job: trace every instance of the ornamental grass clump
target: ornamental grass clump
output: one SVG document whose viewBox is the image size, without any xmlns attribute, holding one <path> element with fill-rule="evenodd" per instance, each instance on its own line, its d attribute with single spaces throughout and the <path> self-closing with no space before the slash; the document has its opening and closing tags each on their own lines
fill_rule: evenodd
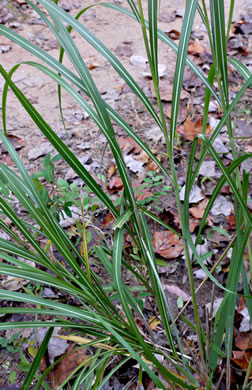
<svg viewBox="0 0 252 390">
<path fill-rule="evenodd" d="M 116 13 L 122 12 L 140 24 L 157 101 L 158 110 L 151 102 L 141 88 L 111 51 L 78 20 L 91 5 L 84 9 L 74 18 L 51 0 L 26 1 L 51 30 L 59 45 L 59 60 L 7 27 L 0 25 L 0 34 L 32 53 L 40 62 L 25 61 L 14 66 L 8 74 L 1 65 L 0 72 L 6 82 L 2 96 L 3 129 L 0 138 L 15 165 L 15 170 L 0 162 L 0 182 L 30 215 L 27 221 L 16 215 L 12 201 L 0 196 L 1 228 L 11 240 L 0 238 L 1 274 L 22 279 L 58 290 L 73 298 L 78 304 L 72 305 L 22 292 L 0 290 L 1 301 L 28 303 L 28 307 L 5 306 L 0 309 L 0 315 L 15 313 L 30 313 L 36 315 L 32 322 L 1 322 L 0 329 L 17 328 L 49 328 L 32 363 L 22 388 L 29 389 L 32 381 L 37 378 L 33 389 L 49 388 L 45 378 L 55 363 L 43 373 L 39 373 L 39 366 L 52 335 L 53 328 L 60 327 L 68 330 L 69 340 L 75 341 L 91 351 L 87 359 L 65 380 L 60 389 L 70 380 L 74 389 L 100 389 L 119 368 L 133 358 L 139 365 L 139 388 L 141 387 L 143 370 L 147 373 L 157 388 L 167 390 L 167 383 L 174 389 L 216 388 L 215 373 L 221 359 L 231 362 L 233 328 L 239 281 L 242 276 L 244 295 L 251 321 L 252 305 L 249 283 L 244 267 L 244 256 L 251 230 L 251 217 L 247 205 L 249 176 L 245 171 L 240 175 L 239 166 L 252 154 L 237 155 L 233 133 L 231 113 L 252 82 L 251 72 L 240 61 L 227 57 L 226 47 L 231 24 L 234 1 L 230 1 L 229 20 L 225 25 L 224 4 L 218 0 L 210 0 L 210 14 L 204 1 L 193 0 L 185 2 L 185 11 L 178 45 L 157 27 L 159 5 L 157 0 L 148 0 L 148 14 L 144 15 L 142 0 L 128 0 L 129 10 L 113 3 L 102 3 L 94 5 Z M 115 220 L 111 247 L 102 243 L 94 248 L 95 254 L 109 276 L 109 282 L 101 284 L 100 277 L 90 268 L 89 255 L 84 235 L 80 252 L 43 201 L 31 177 L 7 136 L 6 118 L 8 114 L 7 95 L 9 87 L 41 132 L 78 176 L 112 214 Z M 31 66 L 54 80 L 58 88 L 60 108 L 62 87 L 85 110 L 106 138 L 123 184 L 119 207 L 115 206 L 109 194 L 101 188 L 75 155 L 57 135 L 13 81 L 11 76 L 23 65 Z M 161 163 L 150 147 L 102 97 L 72 37 L 72 29 L 104 57 L 140 100 L 151 117 L 164 134 L 169 165 L 169 170 Z M 151 218 L 176 234 L 183 240 L 195 324 L 182 317 L 197 338 L 198 353 L 185 352 L 182 339 L 159 276 L 147 219 Z M 132 184 L 115 132 L 113 122 L 139 145 L 156 164 L 174 191 L 182 234 L 175 231 L 143 206 L 137 203 Z M 226 285 L 222 285 L 204 264 L 209 252 L 202 256 L 197 249 L 207 218 L 216 199 L 225 183 L 231 188 L 237 228 L 229 246 L 232 252 Z M 205 94 L 202 133 L 194 138 L 187 168 L 184 202 L 180 198 L 180 189 L 174 159 L 180 98 L 185 67 L 190 68 L 205 86 Z M 220 169 L 221 175 L 207 205 L 194 242 L 189 227 L 189 194 L 198 176 L 201 165 L 209 154 Z M 213 321 L 211 334 L 206 331 L 200 318 L 193 272 L 193 262 L 198 263 L 212 283 L 222 289 L 224 298 Z M 170 128 L 168 128 L 159 91 L 158 46 L 159 39 L 174 50 L 177 56 L 174 78 Z M 200 15 L 208 33 L 213 61 L 207 78 L 186 54 L 196 12 Z M 121 269 L 126 268 L 141 289 L 154 298 L 163 331 L 162 346 L 150 327 L 133 289 L 124 282 Z M 227 168 L 212 145 L 225 124 L 227 126 L 233 161 Z M 209 106 L 212 95 L 218 104 L 223 116 L 210 137 L 206 137 Z M 243 85 L 231 102 L 229 95 L 228 64 L 232 65 L 244 79 Z M 128 261 L 124 248 L 126 234 L 131 236 L 140 259 L 134 263 Z M 63 258 L 64 262 L 51 258 L 50 252 L 39 245 L 38 235 L 43 237 Z M 74 73 L 62 63 L 66 54 L 76 72 Z M 110 372 L 105 370 L 115 356 L 120 358 Z M 195 156 L 199 139 L 201 143 L 199 160 L 195 163 Z M 249 248 L 249 264 L 251 273 L 252 260 Z M 5 221 L 5 216 L 11 221 L 12 229 Z M 35 263 L 35 267 L 29 263 L 22 259 Z"/>
</svg>

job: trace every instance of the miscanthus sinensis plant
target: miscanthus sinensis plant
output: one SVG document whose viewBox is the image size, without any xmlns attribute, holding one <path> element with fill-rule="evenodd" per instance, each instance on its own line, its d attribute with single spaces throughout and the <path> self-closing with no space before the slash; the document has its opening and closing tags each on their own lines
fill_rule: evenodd
<svg viewBox="0 0 252 390">
<path fill-rule="evenodd" d="M 2 301 L 27 303 L 29 307 L 5 306 L 0 309 L 0 315 L 15 313 L 31 313 L 35 316 L 32 322 L 1 322 L 0 329 L 33 327 L 46 327 L 48 330 L 27 375 L 22 389 L 28 389 L 36 374 L 37 379 L 34 389 L 39 389 L 40 385 L 47 389 L 46 376 L 52 367 L 48 368 L 43 374 L 36 373 L 55 327 L 66 328 L 72 340 L 76 340 L 87 348 L 91 347 L 88 359 L 75 370 L 60 388 L 69 380 L 73 380 L 71 389 L 100 389 L 121 366 L 131 359 L 135 359 L 139 365 L 139 389 L 141 385 L 143 370 L 149 375 L 156 387 L 165 390 L 168 382 L 172 388 L 207 389 L 215 388 L 215 371 L 221 359 L 225 358 L 228 363 L 231 356 L 234 315 L 239 281 L 242 276 L 244 294 L 249 314 L 252 319 L 252 306 L 249 283 L 244 267 L 244 251 L 248 244 L 251 230 L 251 216 L 247 208 L 248 185 L 249 179 L 246 171 L 240 176 L 239 165 L 251 156 L 247 154 L 237 157 L 236 146 L 233 137 L 231 113 L 252 82 L 251 73 L 240 61 L 227 57 L 226 47 L 231 24 L 234 1 L 230 1 L 229 19 L 226 25 L 224 15 L 224 2 L 217 0 L 209 0 L 210 13 L 204 1 L 191 0 L 186 2 L 179 44 L 177 45 L 157 27 L 159 5 L 157 0 L 148 0 L 148 12 L 144 15 L 142 0 L 128 0 L 128 10 L 111 3 L 100 3 L 105 12 L 123 13 L 140 24 L 157 100 L 158 111 L 153 105 L 137 83 L 111 51 L 90 31 L 78 19 L 90 7 L 99 5 L 90 4 L 74 18 L 57 5 L 57 1 L 41 0 L 34 2 L 27 0 L 28 5 L 34 9 L 51 31 L 60 45 L 59 60 L 4 25 L 0 25 L 0 34 L 34 55 L 40 61 L 16 63 L 9 73 L 0 65 L 0 72 L 6 82 L 2 97 L 3 130 L 0 137 L 16 167 L 16 171 L 0 163 L 0 181 L 29 214 L 30 219 L 26 221 L 17 216 L 11 202 L 4 197 L 0 197 L 1 229 L 7 233 L 11 240 L 0 239 L 1 264 L 0 269 L 1 274 L 23 279 L 64 292 L 80 304 L 74 306 L 51 299 L 14 291 L 0 290 L 0 296 Z M 77 248 L 42 200 L 30 175 L 7 137 L 6 118 L 8 107 L 6 100 L 8 87 L 12 91 L 34 122 L 60 155 L 115 217 L 113 241 L 112 246 L 99 244 L 95 249 L 95 254 L 108 273 L 110 282 L 101 284 L 99 275 L 95 274 L 89 265 L 89 255 L 84 234 L 81 253 Z M 137 203 L 123 156 L 118 143 L 112 122 L 116 124 L 141 147 L 156 164 L 169 183 L 175 193 L 182 234 L 177 233 L 183 241 L 195 320 L 193 324 L 185 320 L 197 338 L 198 354 L 185 353 L 183 343 L 159 276 L 146 218 L 153 218 L 168 229 L 172 229 Z M 124 186 L 119 207 L 115 207 L 111 199 L 53 130 L 12 80 L 12 75 L 23 65 L 32 67 L 53 79 L 58 86 L 60 107 L 62 87 L 86 111 L 106 138 Z M 132 90 L 164 134 L 169 162 L 169 170 L 161 163 L 149 147 L 111 106 L 104 101 L 72 37 L 72 29 L 102 55 Z M 233 248 L 226 285 L 222 286 L 205 265 L 204 260 L 209 254 L 199 255 L 197 248 L 209 212 L 222 187 L 226 183 L 231 187 L 236 220 L 236 230 L 228 249 Z M 174 160 L 174 149 L 180 97 L 184 72 L 186 67 L 190 68 L 205 85 L 205 97 L 202 133 L 193 140 L 188 164 L 184 202 L 180 201 L 178 180 Z M 189 227 L 189 195 L 204 160 L 210 154 L 222 173 L 217 183 L 201 221 L 195 242 L 193 242 Z M 193 262 L 197 262 L 214 284 L 223 290 L 224 298 L 213 321 L 211 333 L 205 331 L 199 315 L 192 268 Z M 170 129 L 168 129 L 159 90 L 158 57 L 158 44 L 160 40 L 175 51 L 177 56 L 174 79 Z M 207 78 L 187 55 L 187 50 L 195 13 L 199 13 L 208 33 L 213 61 Z M 149 326 L 142 309 L 130 286 L 126 285 L 122 276 L 122 268 L 127 268 L 143 291 L 154 297 L 163 330 L 163 344 L 159 343 Z M 232 163 L 226 168 L 212 144 L 225 124 L 227 126 L 233 157 Z M 222 114 L 221 120 L 209 138 L 205 136 L 211 96 L 215 99 Z M 228 79 L 228 62 L 243 76 L 244 82 L 234 99 L 230 102 Z M 140 260 L 133 263 L 128 261 L 124 251 L 124 241 L 126 233 L 130 235 L 138 250 Z M 60 254 L 67 265 L 50 257 L 50 252 L 41 247 L 37 239 L 38 235 L 43 236 Z M 120 356 L 119 362 L 109 373 L 105 370 L 114 356 Z M 63 64 L 64 52 L 76 70 L 75 74 Z M 199 138 L 202 146 L 199 161 L 195 164 L 194 159 Z M 20 258 L 35 262 L 35 268 L 26 262 Z M 7 216 L 14 230 L 4 221 Z M 249 249 L 249 263 L 252 268 L 251 250 Z M 46 321 L 41 320 L 41 315 L 51 319 Z M 136 317 L 144 325 L 140 329 Z M 39 6 L 43 6 L 47 12 L 43 13 Z"/>
</svg>

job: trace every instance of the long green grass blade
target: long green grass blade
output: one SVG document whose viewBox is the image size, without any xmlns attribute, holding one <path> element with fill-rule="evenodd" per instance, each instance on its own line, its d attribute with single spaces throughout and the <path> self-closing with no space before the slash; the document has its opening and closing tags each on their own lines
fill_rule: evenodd
<svg viewBox="0 0 252 390">
<path fill-rule="evenodd" d="M 228 58 L 228 63 L 229 63 L 235 67 L 237 71 L 241 74 L 242 77 L 246 80 L 251 77 L 252 73 L 249 70 L 247 66 L 237 59 L 235 58 Z"/>
<path fill-rule="evenodd" d="M 220 347 L 223 341 L 223 337 L 225 332 L 225 338 L 226 354 L 229 355 L 232 348 L 232 340 L 228 339 L 229 331 L 233 334 L 234 318 L 235 308 L 237 296 L 237 290 L 240 276 L 244 253 L 245 247 L 251 230 L 248 226 L 242 234 L 242 238 L 239 239 L 239 244 L 234 246 L 231 259 L 230 266 L 230 270 L 228 275 L 227 286 L 228 292 L 226 292 L 223 300 L 220 306 L 216 315 L 215 322 L 216 331 L 215 331 L 213 343 Z M 218 359 L 218 352 L 213 348 L 210 352 L 210 366 L 213 370 L 216 367 Z M 248 298 L 252 298 L 251 294 Z M 231 289 L 232 294 L 229 293 Z"/>
<path fill-rule="evenodd" d="M 31 365 L 31 367 L 26 377 L 22 386 L 21 390 L 29 390 L 34 377 L 36 372 L 38 369 L 41 361 L 45 353 L 51 337 L 53 332 L 53 328 L 49 328 L 43 340 L 35 357 Z"/>
<path fill-rule="evenodd" d="M 209 141 L 212 145 L 213 142 L 216 138 L 220 131 L 223 126 L 236 105 L 239 101 L 251 83 L 252 81 L 252 76 L 250 76 L 239 91 L 236 96 L 232 102 L 225 111 L 220 121 L 216 127 L 209 140 Z M 199 170 L 209 150 L 205 149 L 202 154 L 197 165 L 191 178 L 191 182 L 190 185 L 192 186 L 196 179 L 198 175 Z"/>
<path fill-rule="evenodd" d="M 0 67 L 0 72 L 3 76 L 8 82 L 10 87 L 33 120 L 46 137 L 52 144 L 59 153 L 72 168 L 79 176 L 91 189 L 108 208 L 117 216 L 117 211 L 113 205 L 113 204 L 106 194 L 102 191 L 100 187 L 71 151 L 70 151 L 56 134 L 52 130 L 28 100 L 23 94 L 15 85 L 1 66 Z"/>
<path fill-rule="evenodd" d="M 148 5 L 149 25 L 149 32 L 150 48 L 152 59 L 153 68 L 155 77 L 155 81 L 158 85 L 159 78 L 158 69 L 158 48 L 157 27 L 157 6 L 158 8 L 157 0 L 148 0 Z"/>
<path fill-rule="evenodd" d="M 174 155 L 173 154 L 174 148 L 174 142 L 176 131 L 177 122 L 179 106 L 181 92 L 183 80 L 184 71 L 186 62 L 187 52 L 193 22 L 198 2 L 197 0 L 192 0 L 189 2 L 187 2 L 183 22 L 179 43 L 175 70 L 173 87 L 172 104 L 171 114 L 170 133 L 170 146 L 169 144 L 170 152 L 170 156 Z"/>
<path fill-rule="evenodd" d="M 222 85 L 225 101 L 226 107 L 228 104 L 228 82 L 227 61 L 226 40 L 225 21 L 224 8 L 223 3 L 218 0 L 210 0 L 211 20 L 213 40 L 213 43 L 217 68 L 218 73 L 221 75 L 222 81 Z"/>
<path fill-rule="evenodd" d="M 207 78 L 204 75 L 200 69 L 194 63 L 189 57 L 186 57 L 186 63 L 190 68 L 196 75 L 205 85 L 206 87 L 210 89 L 212 94 L 219 104 L 221 107 L 221 102 L 216 92 L 208 82 Z M 100 3 L 96 5 L 99 5 L 104 6 L 115 10 L 123 13 L 135 20 L 137 19 L 133 13 L 122 7 L 112 3 Z M 169 46 L 177 53 L 178 51 L 178 47 L 174 41 L 170 38 L 162 31 L 159 29 L 157 30 L 158 38 L 164 42 Z M 148 29 L 149 25 L 147 21 L 145 21 L 146 28 Z"/>
<path fill-rule="evenodd" d="M 155 120 L 160 127 L 161 127 L 160 121 L 152 105 L 149 100 L 132 77 L 118 60 L 96 36 L 92 33 L 77 20 L 75 18 L 68 14 L 61 8 L 56 5 L 52 2 L 47 0 L 39 0 L 39 4 L 40 3 L 45 7 L 50 14 L 52 13 L 60 17 L 73 28 L 101 54 L 108 60 L 113 67 L 129 86 L 134 92 L 141 100 Z"/>
</svg>

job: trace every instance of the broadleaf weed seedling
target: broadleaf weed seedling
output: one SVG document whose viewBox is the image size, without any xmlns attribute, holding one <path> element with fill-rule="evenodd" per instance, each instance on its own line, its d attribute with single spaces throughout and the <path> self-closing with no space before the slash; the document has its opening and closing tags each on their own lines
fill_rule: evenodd
<svg viewBox="0 0 252 390">
<path fill-rule="evenodd" d="M 134 189 L 134 192 L 137 193 L 136 196 L 143 194 L 144 194 L 144 190 L 148 189 L 151 191 L 152 195 L 147 197 L 143 200 L 136 200 L 139 205 L 147 207 L 148 210 L 156 210 L 160 212 L 164 211 L 163 210 L 160 206 L 162 202 L 161 196 L 167 196 L 168 194 L 172 189 L 172 187 L 164 184 L 164 176 L 156 173 L 152 171 L 148 171 L 146 176 L 143 180 L 144 184 L 140 185 L 138 189 Z M 154 191 L 155 187 L 159 187 L 161 189 L 158 191 Z"/>
</svg>

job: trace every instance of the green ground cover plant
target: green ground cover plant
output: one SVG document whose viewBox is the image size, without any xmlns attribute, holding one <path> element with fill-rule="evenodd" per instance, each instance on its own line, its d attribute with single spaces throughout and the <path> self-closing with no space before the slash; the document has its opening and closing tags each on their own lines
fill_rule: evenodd
<svg viewBox="0 0 252 390">
<path fill-rule="evenodd" d="M 226 48 L 231 24 L 234 1 L 230 1 L 229 19 L 226 25 L 224 14 L 224 4 L 218 0 L 210 0 L 210 15 L 204 1 L 192 0 L 185 2 L 185 12 L 178 46 L 157 27 L 159 4 L 158 0 L 148 0 L 148 14 L 144 15 L 142 1 L 128 0 L 129 10 L 112 3 L 102 3 L 97 6 L 126 14 L 140 24 L 158 104 L 158 112 L 140 87 L 114 55 L 99 39 L 80 22 L 79 18 L 91 5 L 84 9 L 74 18 L 57 5 L 57 1 L 41 0 L 34 2 L 27 0 L 28 4 L 34 9 L 50 29 L 59 43 L 60 51 L 59 60 L 10 29 L 1 24 L 0 33 L 33 54 L 39 61 L 16 64 L 9 73 L 0 65 L 0 72 L 6 82 L 2 97 L 3 130 L 0 134 L 0 138 L 16 166 L 16 172 L 0 162 L 1 189 L 5 196 L 0 196 L 1 228 L 12 240 L 0 239 L 0 272 L 4 275 L 12 276 L 65 292 L 79 302 L 79 306 L 61 303 L 56 300 L 29 294 L 1 289 L 0 297 L 3 301 L 28 303 L 32 308 L 7 306 L 0 308 L 0 314 L 21 313 L 31 313 L 36 316 L 33 322 L 1 322 L 0 329 L 47 327 L 48 331 L 31 365 L 22 389 L 29 389 L 33 378 L 37 379 L 34 389 L 39 389 L 41 384 L 47 390 L 46 377 L 56 362 L 41 375 L 38 369 L 55 327 L 66 328 L 72 335 L 82 337 L 85 348 L 93 347 L 87 360 L 76 369 L 59 388 L 63 388 L 68 381 L 72 380 L 72 389 L 100 389 L 118 369 L 131 359 L 135 359 L 139 364 L 139 388 L 141 388 L 143 370 L 147 373 L 157 388 L 166 389 L 168 384 L 175 389 L 215 389 L 217 382 L 215 373 L 221 359 L 230 362 L 231 354 L 234 317 L 238 294 L 238 284 L 241 276 L 243 283 L 243 293 L 250 316 L 252 320 L 252 306 L 250 286 L 244 267 L 244 254 L 246 247 L 250 248 L 251 218 L 247 206 L 249 175 L 245 171 L 241 174 L 239 168 L 242 162 L 252 157 L 252 154 L 237 155 L 232 126 L 232 111 L 252 82 L 252 76 L 248 69 L 238 60 L 227 57 Z M 99 276 L 90 268 L 88 248 L 84 233 L 82 248 L 80 252 L 59 223 L 57 218 L 45 201 L 45 193 L 38 188 L 38 183 L 27 171 L 23 163 L 7 137 L 6 118 L 8 114 L 7 97 L 8 87 L 14 93 L 34 122 L 60 155 L 113 215 L 115 220 L 112 244 L 102 243 L 94 248 L 97 257 L 109 276 L 109 283 L 102 284 Z M 159 276 L 147 218 L 151 218 L 173 232 L 173 229 L 137 202 L 129 175 L 113 127 L 114 122 L 143 149 L 157 165 L 175 194 L 182 233 L 174 232 L 183 239 L 194 317 L 194 324 L 183 318 L 197 337 L 198 354 L 190 356 L 185 352 L 182 340 Z M 59 100 L 61 104 L 61 88 L 65 89 L 89 115 L 106 138 L 124 186 L 119 205 L 115 206 L 108 193 L 103 190 L 11 79 L 15 71 L 24 64 L 34 67 L 55 81 L 59 89 Z M 104 101 L 71 35 L 72 29 L 92 45 L 111 65 L 141 101 L 165 136 L 169 170 L 164 167 L 148 146 L 116 111 Z M 231 241 L 232 253 L 226 285 L 222 285 L 208 269 L 204 262 L 210 252 L 201 256 L 197 250 L 209 212 L 221 189 L 226 183 L 231 187 L 236 220 L 236 232 Z M 206 87 L 202 133 L 193 140 L 188 165 L 184 201 L 180 201 L 180 192 L 174 158 L 178 112 L 184 72 L 187 65 L 202 81 Z M 192 238 L 189 226 L 189 193 L 198 176 L 200 167 L 208 155 L 215 161 L 222 174 L 218 181 L 201 220 L 195 243 Z M 211 333 L 205 330 L 200 318 L 192 266 L 194 262 L 198 263 L 212 282 L 223 290 L 224 298 L 213 321 Z M 159 90 L 158 57 L 158 43 L 160 39 L 178 53 L 174 78 L 170 129 L 168 129 Z M 196 12 L 198 12 L 208 32 L 213 61 L 207 78 L 186 54 Z M 163 329 L 164 345 L 159 344 L 144 315 L 141 298 L 145 293 L 154 297 Z M 233 158 L 232 163 L 226 168 L 212 144 L 224 125 L 227 126 Z M 223 116 L 210 137 L 206 137 L 209 104 L 212 95 L 218 103 Z M 244 84 L 231 102 L 229 96 L 228 73 L 228 62 L 244 77 Z M 46 239 L 61 255 L 67 265 L 50 257 L 50 252 L 41 247 L 37 238 L 38 234 Z M 129 261 L 124 249 L 125 234 L 130 235 L 137 249 L 138 260 Z M 141 291 L 137 297 L 123 279 L 123 269 L 131 273 Z M 26 222 L 16 215 L 11 200 L 13 196 L 17 199 L 30 217 Z M 49 181 L 54 179 L 50 157 L 46 162 L 42 173 Z M 103 374 L 114 356 L 120 356 L 119 362 L 109 373 Z M 77 73 L 74 73 L 63 64 L 64 53 L 68 56 Z M 201 142 L 200 158 L 195 165 L 195 156 L 199 138 Z M 15 229 L 11 230 L 3 217 L 8 217 Z M 19 259 L 30 260 L 36 264 L 36 270 L 28 263 Z M 252 271 L 251 249 L 249 250 L 250 275 Z M 142 322 L 144 331 L 138 327 L 136 317 Z M 38 7 L 37 2 L 45 8 L 48 16 Z M 41 321 L 41 315 L 47 316 L 51 320 Z M 248 381 L 246 376 L 244 384 L 245 389 Z M 215 80 L 219 88 L 213 86 Z"/>
</svg>

